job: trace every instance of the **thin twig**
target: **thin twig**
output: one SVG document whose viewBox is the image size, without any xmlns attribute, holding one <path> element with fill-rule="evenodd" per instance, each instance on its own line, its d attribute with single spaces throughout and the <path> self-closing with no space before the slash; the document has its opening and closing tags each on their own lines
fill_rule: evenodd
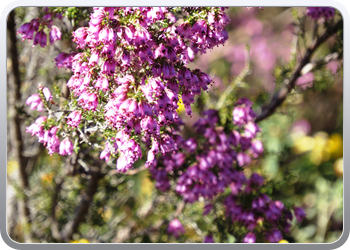
<svg viewBox="0 0 350 250">
<path fill-rule="evenodd" d="M 51 214 L 52 223 L 51 226 L 52 236 L 57 239 L 57 240 L 62 241 L 62 236 L 59 230 L 59 226 L 56 217 L 56 209 L 58 202 L 58 197 L 62 187 L 64 179 L 65 178 L 61 177 L 56 181 L 56 185 L 54 194 L 52 199 Z"/>
<path fill-rule="evenodd" d="M 250 70 L 250 63 L 249 50 L 245 51 L 246 56 L 246 60 L 245 65 L 242 71 L 241 72 L 232 82 L 225 90 L 220 97 L 217 103 L 216 108 L 218 110 L 222 108 L 226 101 L 228 97 L 239 83 L 246 77 Z"/>
<path fill-rule="evenodd" d="M 110 175 L 116 174 L 127 175 L 134 175 L 138 173 L 147 169 L 146 165 L 144 165 L 140 167 L 139 168 L 130 170 L 124 173 L 121 172 L 115 169 L 113 170 L 111 170 L 107 173 Z"/>
<path fill-rule="evenodd" d="M 303 58 L 298 67 L 290 79 L 288 83 L 284 86 L 277 92 L 274 95 L 268 106 L 262 110 L 261 114 L 255 119 L 255 122 L 259 122 L 267 118 L 273 114 L 276 110 L 276 109 L 282 105 L 287 96 L 295 86 L 296 81 L 301 74 L 301 70 L 309 63 L 311 58 L 313 54 L 319 46 L 340 29 L 343 25 L 343 20 L 339 20 L 337 24 L 327 29 L 325 33 L 315 41 L 313 43 L 307 50 Z"/>
</svg>

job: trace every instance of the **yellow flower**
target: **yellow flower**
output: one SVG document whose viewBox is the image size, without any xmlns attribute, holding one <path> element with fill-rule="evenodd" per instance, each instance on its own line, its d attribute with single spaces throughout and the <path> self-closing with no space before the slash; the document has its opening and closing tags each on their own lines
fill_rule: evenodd
<svg viewBox="0 0 350 250">
<path fill-rule="evenodd" d="M 343 175 L 343 158 L 339 158 L 334 164 L 334 170 L 335 174 L 339 177 L 342 177 Z"/>
<path fill-rule="evenodd" d="M 111 218 L 112 214 L 112 212 L 111 208 L 108 208 L 101 213 L 101 217 L 106 221 L 110 218 Z"/>
<path fill-rule="evenodd" d="M 313 137 L 307 136 L 303 136 L 305 137 L 301 137 L 295 140 L 293 149 L 293 153 L 296 154 L 301 154 L 311 150 L 315 147 L 315 140 Z"/>
<path fill-rule="evenodd" d="M 184 105 L 181 98 L 179 98 L 179 100 L 177 104 L 178 104 L 179 108 L 177 110 L 178 113 L 182 113 L 185 109 Z"/>
<path fill-rule="evenodd" d="M 77 242 L 80 243 L 91 243 L 86 239 L 81 239 Z"/>
<path fill-rule="evenodd" d="M 278 242 L 280 243 L 289 243 L 287 240 L 283 239 Z"/>
<path fill-rule="evenodd" d="M 339 158 L 343 156 L 343 143 L 342 136 L 339 134 L 332 134 L 327 142 L 326 150 L 330 153 L 332 158 L 335 159 Z"/>
<path fill-rule="evenodd" d="M 70 243 L 90 243 L 88 240 L 83 238 L 84 239 L 76 240 L 71 240 Z"/>
<path fill-rule="evenodd" d="M 7 164 L 7 174 L 10 175 L 15 172 L 18 168 L 18 162 L 16 161 L 8 161 Z"/>
<path fill-rule="evenodd" d="M 328 134 L 324 132 L 318 132 L 314 134 L 315 144 L 315 145 L 310 154 L 310 159 L 313 164 L 318 165 L 322 162 L 325 161 L 327 161 L 329 158 L 329 152 L 326 151 L 326 146 L 328 139 Z"/>
<path fill-rule="evenodd" d="M 53 176 L 56 174 L 52 172 L 48 174 L 43 174 L 41 177 L 42 182 L 51 183 L 53 179 Z"/>
</svg>

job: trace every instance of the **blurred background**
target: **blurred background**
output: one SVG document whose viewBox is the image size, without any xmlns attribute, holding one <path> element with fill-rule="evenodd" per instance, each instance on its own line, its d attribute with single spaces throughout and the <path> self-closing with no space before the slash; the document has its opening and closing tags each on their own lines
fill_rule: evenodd
<svg viewBox="0 0 350 250">
<path fill-rule="evenodd" d="M 93 242 L 201 242 L 208 232 L 212 232 L 215 242 L 235 242 L 235 238 L 229 234 L 224 235 L 213 221 L 212 213 L 203 217 L 204 200 L 188 205 L 178 217 L 185 228 L 185 234 L 177 239 L 166 233 L 167 223 L 181 199 L 172 191 L 164 193 L 156 190 L 148 170 L 141 171 L 133 176 L 111 173 L 91 177 L 69 169 L 73 166 L 80 166 L 78 161 L 56 155 L 49 156 L 37 139 L 25 133 L 25 127 L 30 125 L 41 112 L 31 111 L 25 104 L 25 100 L 36 91 L 38 84 L 67 93 L 65 85 L 71 74 L 70 70 L 56 67 L 53 60 L 60 52 L 72 52 L 70 32 L 80 26 L 87 25 L 83 21 L 75 23 L 63 18 L 55 23 L 63 30 L 64 38 L 53 46 L 32 48 L 32 42 L 21 42 L 21 37 L 15 33 L 21 25 L 39 15 L 39 8 L 16 8 L 8 20 L 7 87 L 8 91 L 7 188 L 7 226 L 10 237 L 17 242 L 61 242 L 56 232 L 70 229 L 66 242 L 84 243 Z M 262 130 L 262 139 L 265 149 L 264 156 L 251 164 L 250 168 L 262 174 L 271 188 L 270 196 L 287 204 L 293 204 L 304 208 L 307 216 L 300 226 L 294 223 L 290 234 L 283 237 L 290 243 L 334 242 L 341 236 L 343 227 L 343 80 L 342 41 L 334 37 L 330 39 L 316 51 L 308 70 L 298 81 L 297 86 L 273 116 L 259 123 Z M 305 15 L 307 8 L 292 8 L 270 7 L 263 10 L 231 7 L 226 12 L 231 20 L 227 28 L 230 37 L 226 44 L 198 57 L 196 61 L 188 66 L 193 69 L 198 68 L 210 75 L 214 81 L 210 89 L 199 96 L 193 106 L 194 114 L 190 117 L 185 115 L 184 108 L 180 104 L 179 113 L 186 125 L 182 134 L 186 139 L 194 133 L 192 126 L 204 109 L 219 108 L 221 123 L 231 122 L 233 104 L 240 97 L 250 98 L 254 103 L 253 109 L 259 114 L 261 108 L 292 74 L 313 38 L 316 22 L 322 35 L 324 20 L 315 21 Z M 99 152 L 82 147 L 87 152 L 84 161 L 92 165 L 99 164 Z M 73 215 L 85 208 L 85 216 L 75 224 Z M 91 8 L 80 9 L 71 8 L 85 19 Z M 144 159 L 137 162 L 135 168 L 143 164 Z M 86 208 L 84 199 L 92 203 Z M 217 212 L 225 214 L 221 205 Z"/>
</svg>

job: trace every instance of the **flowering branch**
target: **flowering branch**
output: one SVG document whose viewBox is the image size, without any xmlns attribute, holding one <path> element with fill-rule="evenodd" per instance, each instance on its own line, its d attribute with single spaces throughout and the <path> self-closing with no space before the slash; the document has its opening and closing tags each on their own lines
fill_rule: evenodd
<svg viewBox="0 0 350 250">
<path fill-rule="evenodd" d="M 267 118 L 273 114 L 276 110 L 276 109 L 282 105 L 287 96 L 295 86 L 296 81 L 299 77 L 303 68 L 309 63 L 311 58 L 313 54 L 319 46 L 340 29 L 343 25 L 343 20 L 339 20 L 337 24 L 327 29 L 325 33 L 321 36 L 316 39 L 313 43 L 307 50 L 303 58 L 298 67 L 286 85 L 282 87 L 279 91 L 275 93 L 267 107 L 263 109 L 261 113 L 255 120 L 256 123 L 261 121 Z"/>
</svg>

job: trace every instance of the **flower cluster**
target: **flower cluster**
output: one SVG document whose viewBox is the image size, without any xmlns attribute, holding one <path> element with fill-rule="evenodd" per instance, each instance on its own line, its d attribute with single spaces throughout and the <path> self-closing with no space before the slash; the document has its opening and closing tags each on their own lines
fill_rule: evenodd
<svg viewBox="0 0 350 250">
<path fill-rule="evenodd" d="M 308 7 L 307 10 L 307 15 L 308 15 L 314 19 L 317 19 L 323 17 L 326 19 L 333 18 L 335 14 L 335 9 L 331 7 Z"/>
<path fill-rule="evenodd" d="M 252 231 L 261 224 L 269 225 L 268 229 L 263 232 L 267 241 L 274 243 L 278 242 L 283 239 L 281 231 L 288 233 L 291 226 L 291 222 L 293 218 L 292 213 L 286 208 L 282 202 L 277 200 L 273 201 L 265 194 L 259 194 L 256 198 L 255 197 L 250 205 L 246 203 L 242 204 L 238 195 L 233 195 L 233 194 L 225 198 L 224 204 L 226 208 L 226 216 L 231 218 L 232 223 L 238 223 L 245 226 L 250 231 L 243 240 L 244 243 L 254 243 L 256 239 L 255 235 Z M 303 211 L 300 207 L 299 209 Z"/>
<path fill-rule="evenodd" d="M 70 133 L 84 122 L 86 113 L 95 117 L 94 122 L 100 125 L 100 132 L 104 133 L 108 127 L 107 141 L 104 150 L 101 154 L 102 159 L 109 160 L 111 155 L 117 157 L 117 169 L 124 172 L 131 168 L 134 162 L 142 156 L 140 142 L 146 140 L 151 140 L 151 147 L 147 156 L 147 162 L 151 164 L 159 152 L 164 153 L 178 149 L 177 141 L 179 137 L 170 132 L 164 133 L 168 124 L 181 123 L 177 113 L 179 98 L 184 103 L 188 116 L 192 113 L 190 104 L 194 103 L 194 97 L 207 89 L 212 80 L 208 75 L 198 69 L 191 70 L 185 66 L 193 60 L 196 54 L 205 53 L 210 49 L 224 43 L 229 36 L 224 28 L 229 21 L 222 8 L 197 7 L 193 8 L 111 7 L 104 8 L 93 8 L 94 12 L 90 16 L 89 26 L 80 28 L 73 32 L 73 40 L 83 52 L 61 53 L 55 59 L 57 66 L 69 68 L 74 72 L 67 85 L 71 92 L 73 112 L 67 116 L 66 134 Z M 47 13 L 42 20 L 36 19 L 22 27 L 19 32 L 23 33 L 29 26 L 51 27 L 52 19 L 52 13 Z M 39 99 L 34 96 L 27 103 L 33 107 L 42 110 L 42 104 Z M 176 17 L 179 13 L 186 14 L 182 22 L 178 22 Z"/>
<path fill-rule="evenodd" d="M 247 184 L 246 191 L 249 192 L 257 186 L 261 186 L 263 181 L 262 177 L 254 173 L 248 181 L 240 168 L 249 164 L 252 158 L 256 158 L 263 153 L 263 146 L 260 140 L 256 139 L 257 134 L 260 129 L 253 121 L 256 115 L 251 107 L 252 103 L 247 99 L 243 98 L 238 101 L 233 112 L 233 120 L 235 125 L 237 125 L 237 129 L 226 133 L 222 127 L 217 127 L 218 120 L 218 112 L 215 110 L 208 110 L 204 112 L 203 117 L 198 120 L 194 125 L 196 132 L 204 137 L 196 139 L 191 138 L 180 144 L 183 149 L 183 153 L 171 154 L 167 154 L 160 158 L 151 165 L 150 171 L 153 177 L 156 181 L 156 186 L 161 190 L 169 190 L 170 186 L 168 175 L 177 172 L 182 171 L 177 181 L 176 190 L 183 197 L 185 201 L 191 203 L 198 200 L 201 196 L 208 199 L 211 199 L 218 194 L 224 191 L 225 187 L 230 187 L 233 193 L 237 194 L 243 186 Z M 197 151 L 196 161 L 186 169 L 183 168 L 186 159 L 191 157 Z M 159 167 L 162 165 L 166 167 Z"/>
<path fill-rule="evenodd" d="M 33 47 L 38 44 L 42 47 L 45 47 L 47 44 L 47 34 L 45 31 L 45 27 L 48 31 L 49 35 L 49 41 L 52 45 L 56 40 L 60 40 L 62 36 L 60 29 L 57 26 L 53 25 L 53 19 L 56 17 L 61 18 L 61 15 L 50 12 L 48 8 L 43 8 L 45 15 L 41 18 L 36 18 L 27 23 L 24 23 L 19 29 L 17 33 L 22 35 L 22 40 L 23 42 L 26 38 L 28 41 L 33 40 Z"/>
<path fill-rule="evenodd" d="M 58 134 L 60 127 L 47 124 L 48 118 L 44 116 L 39 116 L 33 124 L 26 128 L 26 132 L 31 134 L 37 136 L 39 142 L 44 144 L 48 150 L 48 154 L 58 153 L 61 155 L 71 155 L 73 151 L 73 145 L 69 138 L 67 137 L 60 142 Z M 49 102 L 53 97 L 50 91 L 47 87 L 43 87 L 39 84 L 39 94 L 34 94 L 29 97 L 26 102 L 27 105 L 31 105 L 32 110 L 36 109 L 39 111 L 43 111 L 44 106 L 47 107 Z M 72 121 L 72 118 L 68 118 L 68 124 L 73 124 L 77 121 L 76 115 Z M 74 111 L 71 115 L 74 115 Z"/>
<path fill-rule="evenodd" d="M 179 121 L 177 111 L 179 98 L 185 104 L 187 114 L 191 115 L 191 105 L 194 101 L 194 96 L 200 94 L 202 90 L 207 90 L 209 85 L 212 81 L 208 75 L 198 69 L 191 70 L 184 65 L 194 60 L 195 54 L 204 53 L 215 46 L 222 44 L 227 40 L 228 36 L 224 27 L 229 20 L 221 8 L 155 8 L 147 7 L 133 8 L 108 7 L 104 8 L 94 8 L 88 27 L 82 27 L 73 32 L 73 40 L 83 52 L 74 54 L 61 54 L 56 58 L 57 66 L 70 66 L 74 74 L 66 84 L 77 99 L 79 109 L 87 111 L 104 113 L 104 121 L 108 127 L 115 131 L 114 136 L 108 136 L 109 142 L 118 141 L 116 150 L 120 155 L 117 162 L 117 170 L 126 171 L 131 168 L 133 163 L 142 156 L 140 145 L 141 138 L 152 140 L 152 147 L 148 154 L 147 162 L 152 163 L 158 152 L 169 152 L 176 149 L 177 145 L 171 135 L 162 133 L 165 126 Z M 191 18 L 176 26 L 176 15 L 180 10 Z M 105 154 L 110 147 L 106 144 Z"/>
<path fill-rule="evenodd" d="M 45 123 L 48 119 L 44 116 L 42 116 L 38 118 L 37 119 L 33 124 L 26 128 L 26 132 L 32 134 L 32 136 L 37 136 L 39 142 L 44 144 L 48 150 L 48 154 L 53 155 L 51 154 L 58 153 L 61 155 L 71 155 L 73 151 L 73 145 L 69 138 L 67 137 L 60 142 L 60 140 L 58 136 L 59 127 L 55 126 L 50 127 L 50 128 L 45 130 Z"/>
<path fill-rule="evenodd" d="M 191 138 L 180 144 L 183 151 L 175 154 L 166 154 L 155 161 L 151 166 L 150 171 L 156 182 L 156 187 L 163 192 L 171 188 L 170 178 L 176 179 L 176 192 L 181 195 L 186 202 L 191 203 L 202 197 L 208 202 L 204 209 L 204 216 L 212 210 L 213 206 L 210 201 L 229 187 L 231 194 L 225 198 L 226 216 L 231 219 L 233 223 L 238 223 L 249 231 L 242 242 L 251 243 L 257 241 L 254 232 L 255 228 L 263 223 L 268 223 L 270 229 L 265 232 L 266 240 L 270 242 L 279 242 L 282 238 L 281 230 L 287 234 L 293 218 L 292 214 L 281 201 L 273 201 L 265 194 L 260 194 L 260 189 L 264 184 L 264 178 L 257 173 L 244 174 L 241 167 L 246 167 L 254 159 L 260 156 L 263 152 L 263 146 L 260 140 L 256 139 L 258 133 L 260 129 L 254 122 L 256 115 L 252 108 L 252 102 L 245 98 L 241 98 L 235 105 L 233 112 L 233 124 L 235 129 L 228 132 L 223 128 L 218 126 L 219 119 L 217 110 L 208 110 L 204 112 L 202 117 L 194 124 L 197 133 L 205 138 Z M 295 208 L 295 216 L 299 223 L 305 216 L 305 212 L 300 208 Z M 242 197 L 249 197 L 251 204 L 241 204 Z M 207 238 L 208 242 L 213 242 Z"/>
<path fill-rule="evenodd" d="M 232 223 L 245 228 L 248 232 L 243 239 L 243 243 L 254 243 L 262 232 L 267 242 L 279 242 L 283 238 L 282 234 L 289 232 L 293 214 L 281 201 L 272 199 L 261 191 L 265 184 L 264 178 L 258 173 L 243 170 L 264 153 L 264 147 L 258 136 L 261 130 L 255 122 L 256 115 L 252 108 L 252 102 L 245 98 L 238 100 L 232 112 L 232 125 L 220 128 L 218 110 L 207 110 L 194 125 L 198 137 L 185 140 L 180 136 L 177 129 L 182 122 L 177 112 L 179 100 L 183 102 L 187 116 L 192 114 L 191 105 L 195 100 L 195 96 L 206 90 L 213 81 L 206 73 L 186 66 L 200 53 L 204 53 L 216 46 L 223 45 L 228 38 L 225 26 L 229 21 L 223 8 L 199 7 L 184 8 L 148 7 L 106 7 L 93 9 L 88 27 L 79 28 L 73 32 L 73 40 L 80 52 L 61 53 L 55 59 L 58 68 L 64 67 L 72 70 L 73 74 L 67 83 L 72 99 L 64 112 L 63 119 L 54 121 L 50 104 L 54 104 L 52 95 L 47 87 L 39 87 L 39 93 L 29 97 L 26 102 L 33 110 L 43 111 L 46 107 L 50 112 L 50 117 L 41 116 L 33 124 L 26 128 L 26 132 L 30 133 L 46 146 L 49 154 L 72 155 L 74 146 L 69 137 L 87 125 L 92 123 L 106 139 L 100 156 L 101 160 L 109 161 L 115 157 L 117 170 L 125 172 L 132 168 L 134 163 L 144 155 L 141 143 L 147 145 L 147 165 L 158 189 L 164 192 L 173 188 L 185 202 L 192 203 L 202 199 L 206 201 L 203 215 L 209 214 L 214 207 L 214 198 L 226 191 L 231 192 L 224 200 L 226 216 Z M 62 37 L 60 30 L 51 24 L 55 15 L 45 10 L 45 15 L 21 26 L 18 32 L 22 35 L 23 39 L 34 40 L 34 45 L 46 46 L 47 36 L 46 30 L 50 28 L 49 39 L 51 44 Z M 328 18 L 333 17 L 335 12 L 333 8 L 310 7 L 307 14 L 315 19 L 322 17 Z M 186 231 L 178 219 L 170 221 L 167 232 L 177 238 Z M 294 207 L 294 215 L 298 223 L 306 217 L 303 208 Z M 213 236 L 209 234 L 203 240 L 207 243 L 214 243 Z M 163 156 L 157 157 L 160 152 Z"/>
</svg>

